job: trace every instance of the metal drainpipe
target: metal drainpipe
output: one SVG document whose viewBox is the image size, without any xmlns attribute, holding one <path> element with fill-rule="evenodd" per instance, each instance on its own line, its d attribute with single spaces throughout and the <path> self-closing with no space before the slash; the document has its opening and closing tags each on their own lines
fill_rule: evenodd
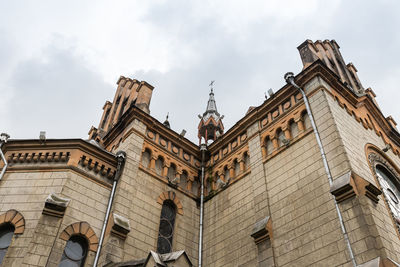
<svg viewBox="0 0 400 267">
<path fill-rule="evenodd" d="M 202 154 L 201 167 L 201 186 L 200 207 L 200 213 L 199 234 L 199 240 L 198 263 L 198 267 L 202 267 L 202 249 L 203 229 L 203 225 L 204 201 L 204 179 L 205 159 L 205 153 L 207 149 L 206 144 L 202 142 L 200 146 L 200 150 Z"/>
<path fill-rule="evenodd" d="M 1 181 L 3 177 L 8 166 L 8 163 L 3 152 L 2 153 L 2 149 L 1 149 L 3 145 L 4 144 L 6 143 L 10 136 L 9 135 L 5 133 L 1 133 L 0 138 L 0 154 L 2 161 L 3 159 L 4 165 L 1 171 L 0 175 L 0 179 Z"/>
<path fill-rule="evenodd" d="M 126 153 L 122 151 L 120 151 L 116 153 L 117 163 L 117 168 L 116 173 L 114 177 L 112 189 L 109 199 L 103 226 L 101 234 L 94 262 L 93 267 L 97 267 L 98 262 L 100 255 L 101 250 L 104 239 L 106 229 L 111 209 L 113 201 L 115 194 L 116 187 L 118 179 L 119 179 L 123 169 L 126 157 Z"/>
<path fill-rule="evenodd" d="M 307 97 L 303 89 L 300 88 L 294 81 L 294 74 L 291 72 L 289 72 L 284 75 L 284 79 L 285 79 L 287 83 L 292 85 L 301 92 L 306 108 L 309 117 L 312 125 L 313 129 L 320 151 L 323 162 L 325 169 L 325 171 L 328 177 L 329 185 L 332 186 L 333 182 L 332 176 L 330 170 L 324 149 L 315 123 Z M 348 236 L 344 223 L 343 218 L 336 200 L 337 199 L 333 198 L 335 205 L 336 210 L 338 215 L 341 227 L 342 233 L 346 242 L 351 260 L 354 266 L 356 267 L 357 265 Z"/>
</svg>

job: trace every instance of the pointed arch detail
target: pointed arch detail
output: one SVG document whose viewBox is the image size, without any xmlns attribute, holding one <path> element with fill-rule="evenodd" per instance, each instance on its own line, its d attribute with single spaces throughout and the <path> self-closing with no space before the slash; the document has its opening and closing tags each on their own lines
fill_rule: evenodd
<svg viewBox="0 0 400 267">
<path fill-rule="evenodd" d="M 171 191 L 166 191 L 162 193 L 161 193 L 157 199 L 157 203 L 161 204 L 162 206 L 165 200 L 170 200 L 176 205 L 177 211 L 178 214 L 183 215 L 183 207 L 180 200 L 179 199 L 175 192 Z"/>
<path fill-rule="evenodd" d="M 84 237 L 87 239 L 89 246 L 89 250 L 96 252 L 98 245 L 99 241 L 98 238 L 93 230 L 90 225 L 86 222 L 76 222 L 66 227 L 61 234 L 59 238 L 65 241 L 67 241 L 74 235 L 79 235 Z"/>
</svg>

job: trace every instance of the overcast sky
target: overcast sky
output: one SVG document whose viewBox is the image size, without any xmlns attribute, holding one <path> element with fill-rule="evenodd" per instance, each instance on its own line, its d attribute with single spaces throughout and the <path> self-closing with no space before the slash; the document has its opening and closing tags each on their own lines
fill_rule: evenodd
<svg viewBox="0 0 400 267">
<path fill-rule="evenodd" d="M 208 97 L 210 80 L 215 80 L 215 95 L 218 111 L 225 116 L 224 123 L 226 131 L 243 117 L 249 106 L 258 106 L 264 101 L 264 92 L 271 88 L 276 91 L 284 85 L 283 75 L 290 70 L 298 74 L 303 67 L 296 47 L 306 39 L 335 39 L 341 47 L 345 61 L 354 63 L 364 87 L 371 87 L 377 95 L 377 99 L 385 116 L 391 115 L 400 123 L 399 99 L 400 65 L 399 1 L 297 1 L 173 1 L 17 1 L 0 1 L 0 131 L 9 133 L 12 138 L 37 138 L 42 130 L 47 131 L 47 138 L 87 138 L 88 131 L 92 125 L 98 126 L 105 100 L 112 100 L 116 87 L 116 82 L 120 75 L 147 81 L 155 87 L 150 108 L 152 116 L 163 122 L 169 111 L 171 128 L 178 132 L 186 128 L 188 138 L 197 144 L 197 115 L 204 112 Z"/>
</svg>

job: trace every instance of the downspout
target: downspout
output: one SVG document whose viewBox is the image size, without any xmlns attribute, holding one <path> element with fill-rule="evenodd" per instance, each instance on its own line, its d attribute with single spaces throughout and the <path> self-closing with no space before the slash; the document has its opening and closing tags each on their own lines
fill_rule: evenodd
<svg viewBox="0 0 400 267">
<path fill-rule="evenodd" d="M 107 208 L 102 230 L 94 262 L 93 267 L 97 267 L 98 262 L 100 255 L 101 250 L 103 243 L 106 229 L 111 209 L 115 194 L 117 183 L 121 175 L 124 165 L 126 157 L 126 153 L 122 151 L 118 151 L 116 154 L 117 162 L 117 168 L 113 181 L 112 189 L 110 195 Z"/>
<path fill-rule="evenodd" d="M 291 72 L 289 72 L 284 75 L 284 79 L 285 79 L 287 83 L 292 85 L 299 90 L 302 95 L 311 124 L 319 147 L 321 156 L 322 158 L 325 171 L 328 177 L 329 185 L 332 186 L 333 182 L 331 173 L 326 156 L 320 137 L 319 133 L 316 126 L 312 113 L 309 103 L 308 99 L 303 89 L 300 88 L 294 81 L 294 74 Z M 348 236 L 344 223 L 343 218 L 338 205 L 336 199 L 334 198 L 335 207 L 338 215 L 341 227 L 342 233 L 344 237 L 353 266 L 357 266 L 356 262 Z"/>
<path fill-rule="evenodd" d="M 200 212 L 199 233 L 199 238 L 198 259 L 198 267 L 202 267 L 202 252 L 203 232 L 203 224 L 204 204 L 204 183 L 205 163 L 205 155 L 207 148 L 206 143 L 205 143 L 203 138 L 202 137 L 200 146 L 201 156 L 201 185 L 200 206 Z"/>
<path fill-rule="evenodd" d="M 10 137 L 9 135 L 5 133 L 1 133 L 0 138 L 0 154 L 2 161 L 3 159 L 4 165 L 2 169 L 0 175 L 0 181 L 1 181 L 3 177 L 8 166 L 8 163 L 3 152 L 1 148 L 2 148 L 3 144 L 5 144 L 9 138 Z"/>
</svg>

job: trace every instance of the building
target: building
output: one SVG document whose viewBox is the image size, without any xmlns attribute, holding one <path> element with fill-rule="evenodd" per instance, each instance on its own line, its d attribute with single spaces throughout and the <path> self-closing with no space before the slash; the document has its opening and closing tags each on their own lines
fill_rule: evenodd
<svg viewBox="0 0 400 267">
<path fill-rule="evenodd" d="M 4 154 L 0 185 L 0 256 L 3 266 L 59 266 L 73 266 L 91 266 L 96 262 L 100 266 L 198 266 L 200 256 L 203 266 L 396 266 L 400 261 L 400 137 L 393 118 L 383 116 L 372 89 L 363 87 L 353 64 L 346 64 L 335 41 L 307 41 L 298 47 L 304 68 L 297 76 L 285 75 L 287 83 L 257 107 L 251 107 L 245 116 L 225 132 L 212 90 L 206 110 L 199 120 L 199 146 L 169 128 L 168 118 L 163 124 L 149 114 L 153 88 L 149 83 L 124 77 L 120 77 L 113 102 L 106 101 L 99 126 L 90 128 L 89 140 L 73 139 L 45 139 L 15 140 L 3 135 L 1 150 Z M 200 201 L 202 176 L 204 180 L 204 202 Z M 308 102 L 304 101 L 301 89 L 307 96 Z M 313 117 L 308 116 L 307 102 Z M 315 136 L 313 121 L 320 139 Z"/>
</svg>

